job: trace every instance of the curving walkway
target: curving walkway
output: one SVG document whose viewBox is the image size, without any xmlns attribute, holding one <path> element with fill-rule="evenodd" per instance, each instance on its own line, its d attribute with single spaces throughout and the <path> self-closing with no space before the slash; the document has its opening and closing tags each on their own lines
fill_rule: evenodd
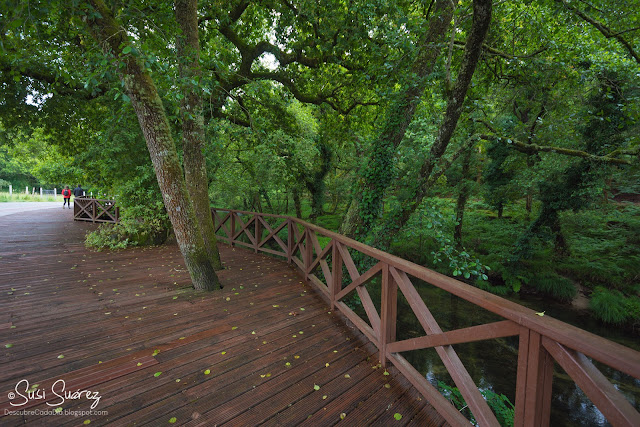
<svg viewBox="0 0 640 427">
<path fill-rule="evenodd" d="M 219 274 L 226 288 L 209 294 L 192 291 L 177 247 L 171 246 L 113 252 L 94 252 L 83 247 L 83 235 L 95 225 L 71 221 L 70 210 L 50 209 L 0 217 L 0 425 L 78 425 L 90 419 L 91 425 L 165 425 L 169 423 L 193 425 L 336 425 L 444 425 L 444 421 L 392 367 L 388 376 L 377 365 L 377 349 L 358 332 L 347 327 L 285 262 L 246 250 L 221 245 L 222 258 L 227 268 Z M 8 397 L 21 379 L 37 385 L 31 399 L 16 398 L 10 402 L 29 401 L 20 407 L 11 406 Z M 64 379 L 67 390 L 90 390 L 92 397 L 69 398 L 62 404 L 52 389 L 60 393 L 60 379 Z M 17 409 L 25 410 L 21 415 L 4 415 Z M 93 413 L 87 413 L 99 394 Z M 57 406 L 64 408 L 59 415 L 53 412 Z"/>
</svg>

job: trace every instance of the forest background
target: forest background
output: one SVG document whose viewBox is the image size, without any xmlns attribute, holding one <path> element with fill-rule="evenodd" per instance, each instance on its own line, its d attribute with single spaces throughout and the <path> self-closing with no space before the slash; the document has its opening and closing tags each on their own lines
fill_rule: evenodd
<svg viewBox="0 0 640 427">
<path fill-rule="evenodd" d="M 601 322 L 636 333 L 640 330 L 640 103 L 640 4 L 636 1 L 400 1 L 201 1 L 151 2 L 135 1 L 4 1 L 0 10 L 0 188 L 83 186 L 88 191 L 115 196 L 124 217 L 118 226 L 108 226 L 86 237 L 90 245 L 113 248 L 161 243 L 174 233 L 196 284 L 210 281 L 220 264 L 202 211 L 210 206 L 295 215 L 501 295 L 572 304 Z M 191 247 L 204 247 L 201 252 L 188 253 Z"/>
</svg>

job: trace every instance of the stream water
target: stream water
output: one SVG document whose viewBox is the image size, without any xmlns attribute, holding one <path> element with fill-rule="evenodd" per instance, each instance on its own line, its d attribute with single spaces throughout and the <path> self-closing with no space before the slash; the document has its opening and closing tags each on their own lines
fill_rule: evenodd
<svg viewBox="0 0 640 427">
<path fill-rule="evenodd" d="M 518 337 L 511 337 L 453 346 L 475 382 L 481 390 L 489 389 L 498 394 L 503 394 L 515 404 Z M 602 414 L 561 368 L 556 363 L 554 372 L 551 417 L 551 426 L 609 426 Z M 496 315 L 424 282 L 412 279 L 415 286 L 440 326 L 444 331 L 478 325 L 504 319 Z M 551 316 L 632 348 L 640 350 L 639 339 L 618 330 L 603 328 L 585 314 L 570 309 L 565 305 L 533 300 L 517 299 L 513 301 Z M 405 352 L 401 354 L 436 387 L 440 380 L 450 386 L 455 385 L 434 349 Z M 640 411 L 640 381 L 604 365 L 596 364 L 603 374 L 623 393 L 636 408 Z M 398 340 L 424 336 L 424 331 L 403 296 L 399 291 L 397 335 Z M 379 284 L 375 282 L 366 286 L 377 306 L 380 300 Z M 363 310 L 356 308 L 357 312 L 366 319 Z"/>
</svg>

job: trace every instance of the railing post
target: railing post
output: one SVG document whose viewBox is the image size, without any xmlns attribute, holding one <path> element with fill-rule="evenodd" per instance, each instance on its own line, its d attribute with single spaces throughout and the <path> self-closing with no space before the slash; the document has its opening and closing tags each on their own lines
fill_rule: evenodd
<svg viewBox="0 0 640 427">
<path fill-rule="evenodd" d="M 292 221 L 289 217 L 287 220 L 287 261 L 290 265 L 292 263 L 293 249 L 293 243 L 294 239 L 293 234 L 293 223 Z"/>
<path fill-rule="evenodd" d="M 338 245 L 341 244 L 336 240 L 334 240 L 332 250 L 332 281 L 329 289 L 330 293 L 331 305 L 332 312 L 335 308 L 336 299 L 336 295 L 341 291 L 342 287 L 342 260 Z"/>
<path fill-rule="evenodd" d="M 395 341 L 396 337 L 397 305 L 397 284 L 393 278 L 389 273 L 389 268 L 388 264 L 384 264 L 382 268 L 382 284 L 381 307 L 380 348 L 380 362 L 382 367 L 386 367 L 386 361 L 387 345 Z"/>
<path fill-rule="evenodd" d="M 234 238 L 236 226 L 235 223 L 236 223 L 235 218 L 235 213 L 232 211 L 230 211 L 230 237 L 229 241 L 231 246 L 233 247 L 235 246 L 234 242 Z"/>
<path fill-rule="evenodd" d="M 260 217 L 258 213 L 254 213 L 254 252 L 258 254 L 259 244 L 261 240 L 261 232 L 260 223 L 259 219 Z"/>
<path fill-rule="evenodd" d="M 313 248 L 311 240 L 311 231 L 305 226 L 305 251 L 304 262 L 305 278 L 308 283 L 309 281 L 309 269 L 311 265 L 312 261 Z"/>
<path fill-rule="evenodd" d="M 516 385 L 516 400 L 514 422 L 514 427 L 549 427 L 554 360 L 542 345 L 541 335 L 523 326 L 520 334 L 518 362 Z"/>
</svg>

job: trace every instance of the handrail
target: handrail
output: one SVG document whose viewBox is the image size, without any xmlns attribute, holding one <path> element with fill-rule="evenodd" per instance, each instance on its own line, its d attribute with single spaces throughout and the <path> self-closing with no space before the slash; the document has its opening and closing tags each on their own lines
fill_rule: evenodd
<svg viewBox="0 0 640 427">
<path fill-rule="evenodd" d="M 74 220 L 77 221 L 105 222 L 110 223 L 117 223 L 119 220 L 119 208 L 114 200 L 104 199 L 98 199 L 87 197 L 74 197 Z"/>
<path fill-rule="evenodd" d="M 591 362 L 589 357 L 640 380 L 640 353 L 634 350 L 547 316 L 541 317 L 532 310 L 424 267 L 296 218 L 272 214 L 213 208 L 212 215 L 218 237 L 232 245 L 239 245 L 280 256 L 299 267 L 307 281 L 315 285 L 328 299 L 333 309 L 337 308 L 379 348 L 382 366 L 390 360 L 452 425 L 469 423 L 399 352 L 434 347 L 480 425 L 500 425 L 452 347 L 456 344 L 519 335 L 514 426 L 549 426 L 553 365 L 556 361 L 586 394 L 612 425 L 640 426 L 640 414 Z M 483 325 L 443 332 L 414 287 L 410 277 L 425 281 L 500 316 L 505 320 Z M 397 292 L 401 291 L 428 335 L 396 342 Z M 368 282 L 379 274 L 382 278 L 381 309 L 378 313 L 365 287 Z M 340 300 L 353 290 L 360 296 L 369 324 Z M 359 272 L 347 248 L 357 251 L 374 259 L 378 262 L 363 274 Z M 317 235 L 331 239 L 324 249 L 319 243 Z M 346 269 L 351 282 L 343 286 L 343 265 Z M 281 251 L 264 247 L 268 241 L 273 241 Z M 315 275 L 316 269 L 321 269 L 325 282 Z M 286 228 L 286 242 L 277 235 Z M 270 224 L 265 218 L 281 220 L 277 225 Z M 244 235 L 250 243 L 239 240 Z M 331 265 L 326 261 L 330 255 Z"/>
</svg>

